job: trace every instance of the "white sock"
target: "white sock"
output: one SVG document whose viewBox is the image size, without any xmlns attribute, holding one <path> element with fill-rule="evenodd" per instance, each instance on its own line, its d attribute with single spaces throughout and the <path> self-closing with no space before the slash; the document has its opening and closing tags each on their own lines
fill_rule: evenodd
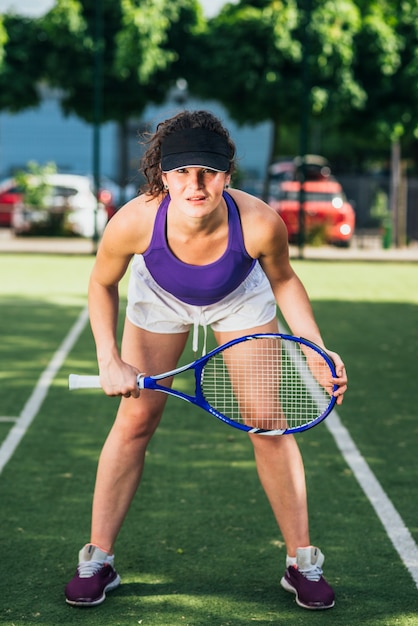
<svg viewBox="0 0 418 626">
<path fill-rule="evenodd" d="M 296 557 L 290 557 L 288 554 L 286 557 L 286 568 L 296 565 Z"/>
</svg>

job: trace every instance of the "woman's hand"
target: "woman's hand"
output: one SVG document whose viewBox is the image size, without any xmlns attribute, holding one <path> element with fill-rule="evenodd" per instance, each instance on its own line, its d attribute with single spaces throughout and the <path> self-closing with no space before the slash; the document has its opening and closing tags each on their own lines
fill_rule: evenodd
<svg viewBox="0 0 418 626">
<path fill-rule="evenodd" d="M 333 383 L 339 387 L 334 393 L 333 391 L 333 396 L 337 398 L 337 404 L 340 405 L 342 404 L 344 395 L 347 390 L 348 380 L 346 371 L 345 366 L 340 356 L 336 353 L 329 350 L 326 350 L 327 353 L 334 362 L 337 376 L 334 378 L 332 378 Z"/>
<path fill-rule="evenodd" d="M 109 366 L 100 369 L 100 382 L 105 393 L 109 396 L 122 396 L 126 398 L 139 398 L 140 392 L 137 383 L 137 377 L 140 372 L 134 367 L 121 360 L 116 362 L 114 362 Z"/>
</svg>

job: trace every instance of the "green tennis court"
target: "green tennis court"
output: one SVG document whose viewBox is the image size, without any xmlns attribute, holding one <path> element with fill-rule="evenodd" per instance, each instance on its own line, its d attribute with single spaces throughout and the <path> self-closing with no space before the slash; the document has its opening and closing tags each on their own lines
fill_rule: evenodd
<svg viewBox="0 0 418 626">
<path fill-rule="evenodd" d="M 149 449 L 143 482 L 118 540 L 115 561 L 123 583 L 100 608 L 80 610 L 66 606 L 63 589 L 75 569 L 79 547 L 88 539 L 91 499 L 98 455 L 118 404 L 97 391 L 67 392 L 69 372 L 96 373 L 94 346 L 85 316 L 87 280 L 94 259 L 84 256 L 4 255 L 0 257 L 1 354 L 0 419 L 0 533 L 1 541 L 0 624 L 7 626 L 92 624 L 163 626 L 246 626 L 250 624 L 361 626 L 416 626 L 418 605 L 417 513 L 418 497 L 418 439 L 416 363 L 418 348 L 417 264 L 299 261 L 293 263 L 308 289 L 326 344 L 343 355 L 350 378 L 350 390 L 336 417 L 297 437 L 304 455 L 309 493 L 312 541 L 326 554 L 325 575 L 336 591 L 336 607 L 319 613 L 302 610 L 278 584 L 284 569 L 284 547 L 256 474 L 252 448 L 245 434 L 228 427 L 190 405 L 170 398 L 163 421 Z M 183 362 L 193 360 L 189 350 Z"/>
</svg>

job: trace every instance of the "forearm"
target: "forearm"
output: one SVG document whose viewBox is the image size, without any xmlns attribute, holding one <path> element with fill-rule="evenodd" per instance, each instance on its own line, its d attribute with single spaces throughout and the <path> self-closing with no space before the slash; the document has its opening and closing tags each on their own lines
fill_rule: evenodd
<svg viewBox="0 0 418 626">
<path fill-rule="evenodd" d="M 117 331 L 119 304 L 119 295 L 117 285 L 111 286 L 104 286 L 91 279 L 89 287 L 88 299 L 89 305 L 90 322 L 95 343 L 99 370 L 103 367 L 107 367 L 112 361 L 120 359 L 117 338 Z"/>
<path fill-rule="evenodd" d="M 314 316 L 311 304 L 305 288 L 295 273 L 290 279 L 279 285 L 275 289 L 276 300 L 282 315 L 291 331 L 294 335 L 304 337 L 323 347 L 324 345 L 322 337 Z"/>
<path fill-rule="evenodd" d="M 103 285 L 92 278 L 89 289 L 89 306 L 91 326 L 96 345 L 97 359 L 101 385 L 106 394 L 112 396 L 139 397 L 139 391 L 137 381 L 138 370 L 130 364 L 124 362 L 121 357 L 117 339 L 117 335 L 119 304 L 119 294 L 117 285 Z"/>
<path fill-rule="evenodd" d="M 276 285 L 275 294 L 277 303 L 284 318 L 294 335 L 303 337 L 326 349 L 328 354 L 334 362 L 336 370 L 336 376 L 333 381 L 339 388 L 333 393 L 337 399 L 337 404 L 341 405 L 347 386 L 347 377 L 344 364 L 340 356 L 336 353 L 331 351 L 325 347 L 320 331 L 314 317 L 312 309 L 306 290 L 296 275 L 293 275 L 290 279 L 281 284 Z"/>
</svg>

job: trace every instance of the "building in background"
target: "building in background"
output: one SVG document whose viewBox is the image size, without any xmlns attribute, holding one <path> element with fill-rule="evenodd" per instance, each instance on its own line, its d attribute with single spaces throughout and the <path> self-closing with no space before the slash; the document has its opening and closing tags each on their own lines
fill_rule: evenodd
<svg viewBox="0 0 418 626">
<path fill-rule="evenodd" d="M 9 176 L 18 169 L 24 168 L 29 161 L 33 160 L 41 164 L 52 161 L 56 163 L 59 171 L 65 173 L 92 174 L 93 166 L 93 130 L 92 126 L 73 115 L 66 116 L 61 112 L 58 92 L 46 91 L 41 106 L 16 114 L 0 112 L 0 180 Z M 137 172 L 142 151 L 138 136 L 146 127 L 153 131 L 157 123 L 184 108 L 192 109 L 203 108 L 210 110 L 225 123 L 237 145 L 238 167 L 244 178 L 252 183 L 263 178 L 267 167 L 268 149 L 270 138 L 270 123 L 240 127 L 230 120 L 224 109 L 217 103 L 204 103 L 191 99 L 184 104 L 171 99 L 165 105 L 148 107 L 139 121 L 132 120 L 129 125 L 128 156 L 128 181 L 133 185 L 138 186 L 139 180 Z M 115 181 L 119 178 L 119 169 L 120 150 L 118 128 L 115 123 L 106 123 L 101 126 L 100 139 L 100 170 L 102 175 Z"/>
</svg>

